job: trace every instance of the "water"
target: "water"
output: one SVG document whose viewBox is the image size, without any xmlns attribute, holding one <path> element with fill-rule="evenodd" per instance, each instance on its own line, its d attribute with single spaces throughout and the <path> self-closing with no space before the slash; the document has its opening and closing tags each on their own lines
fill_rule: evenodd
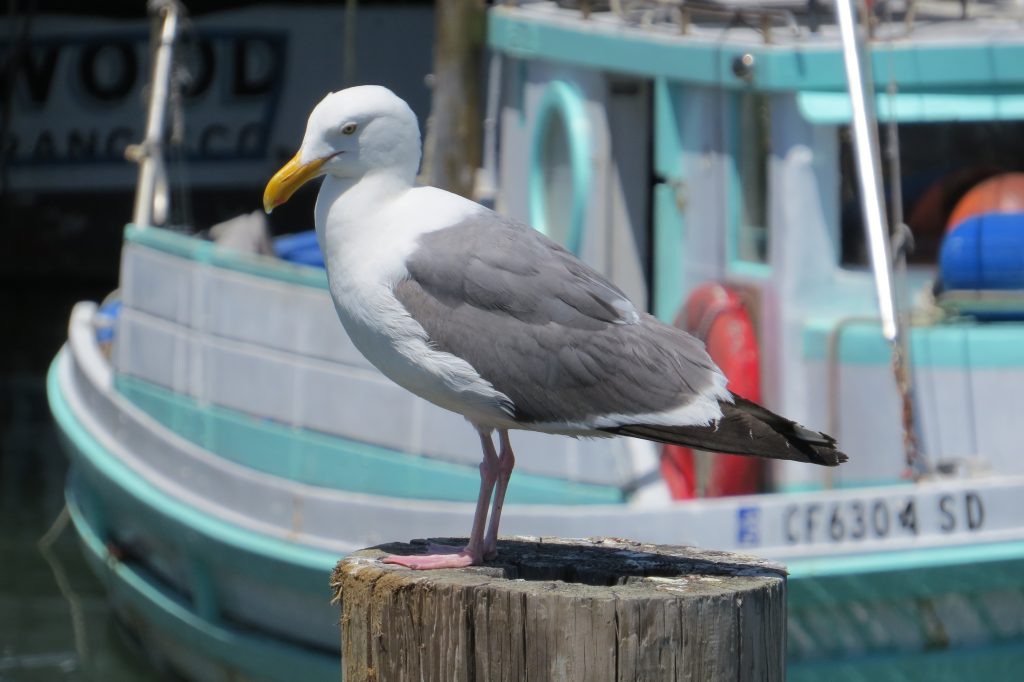
<svg viewBox="0 0 1024 682">
<path fill-rule="evenodd" d="M 60 526 L 67 463 L 46 403 L 45 368 L 62 341 L 73 293 L 64 291 L 50 295 L 37 292 L 19 295 L 19 303 L 4 295 L 7 311 L 26 313 L 9 319 L 19 320 L 16 344 L 3 349 L 0 376 L 0 682 L 100 681 L 109 682 L 164 679 L 145 660 L 113 617 L 102 588 L 86 564 L 70 522 Z M 41 549 L 38 542 L 57 521 L 47 548 Z"/>
</svg>

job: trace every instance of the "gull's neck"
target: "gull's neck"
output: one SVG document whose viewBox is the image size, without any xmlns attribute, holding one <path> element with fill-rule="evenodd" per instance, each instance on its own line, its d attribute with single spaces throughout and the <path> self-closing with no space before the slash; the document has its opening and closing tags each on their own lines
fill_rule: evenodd
<svg viewBox="0 0 1024 682">
<path fill-rule="evenodd" d="M 372 222 L 373 215 L 400 197 L 413 186 L 413 180 L 404 174 L 391 170 L 369 173 L 359 178 L 342 178 L 326 175 L 317 198 L 315 213 L 315 224 L 322 245 L 329 231 L 332 235 L 339 231 L 349 235 Z"/>
</svg>

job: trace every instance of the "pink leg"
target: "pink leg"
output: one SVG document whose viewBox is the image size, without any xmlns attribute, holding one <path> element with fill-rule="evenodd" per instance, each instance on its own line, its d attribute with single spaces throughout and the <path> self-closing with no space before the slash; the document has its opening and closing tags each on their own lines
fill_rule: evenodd
<svg viewBox="0 0 1024 682">
<path fill-rule="evenodd" d="M 497 546 L 498 530 L 506 491 L 515 463 L 515 457 L 510 442 L 507 430 L 501 429 L 499 433 L 501 445 L 496 485 L 492 509 L 484 542 L 484 557 L 493 558 L 497 553 Z"/>
<path fill-rule="evenodd" d="M 384 563 L 396 564 L 415 569 L 457 568 L 481 564 L 484 558 L 484 533 L 489 504 L 499 473 L 499 460 L 492 441 L 490 431 L 479 430 L 483 452 L 483 460 L 480 466 L 480 489 L 474 516 L 473 526 L 468 544 L 460 549 L 432 545 L 428 550 L 436 553 L 420 555 L 390 555 L 382 559 Z"/>
</svg>

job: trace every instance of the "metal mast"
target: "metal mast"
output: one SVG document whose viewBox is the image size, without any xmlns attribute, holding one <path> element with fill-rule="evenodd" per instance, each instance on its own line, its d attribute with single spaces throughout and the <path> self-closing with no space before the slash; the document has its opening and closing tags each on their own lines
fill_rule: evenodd
<svg viewBox="0 0 1024 682">
<path fill-rule="evenodd" d="M 174 47 L 183 8 L 175 0 L 153 0 L 150 4 L 151 11 L 162 15 L 163 21 L 155 56 L 151 80 L 145 137 L 142 143 L 128 148 L 125 155 L 140 164 L 132 221 L 137 227 L 147 227 L 153 225 L 154 205 L 160 205 L 161 223 L 165 219 L 168 199 L 167 192 L 166 166 L 163 155 L 163 142 L 168 99 L 169 100 Z M 158 183 L 161 187 L 162 196 L 157 197 Z"/>
<path fill-rule="evenodd" d="M 853 4 L 856 0 L 836 0 L 836 10 L 840 31 L 849 93 L 851 98 L 854 151 L 862 209 L 869 245 L 883 335 L 891 345 L 893 370 L 902 402 L 902 416 L 906 462 L 911 473 L 918 476 L 926 472 L 927 468 L 917 448 L 909 367 L 909 347 L 903 322 L 898 310 L 897 294 L 894 284 L 890 233 L 882 188 L 881 158 L 875 110 L 874 84 L 862 30 L 858 30 Z"/>
</svg>

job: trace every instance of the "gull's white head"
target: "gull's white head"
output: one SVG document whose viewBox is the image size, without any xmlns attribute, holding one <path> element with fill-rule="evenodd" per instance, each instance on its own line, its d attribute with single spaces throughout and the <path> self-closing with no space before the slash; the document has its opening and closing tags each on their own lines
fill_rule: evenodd
<svg viewBox="0 0 1024 682">
<path fill-rule="evenodd" d="M 310 180 L 328 174 L 338 177 L 357 180 L 371 173 L 389 173 L 412 184 L 419 166 L 421 150 L 419 127 L 415 115 L 404 101 L 386 88 L 379 86 L 357 86 L 329 94 L 315 107 L 309 117 L 303 141 L 297 154 L 270 179 L 264 192 L 264 208 L 268 213 L 288 200 L 299 187 Z"/>
</svg>

